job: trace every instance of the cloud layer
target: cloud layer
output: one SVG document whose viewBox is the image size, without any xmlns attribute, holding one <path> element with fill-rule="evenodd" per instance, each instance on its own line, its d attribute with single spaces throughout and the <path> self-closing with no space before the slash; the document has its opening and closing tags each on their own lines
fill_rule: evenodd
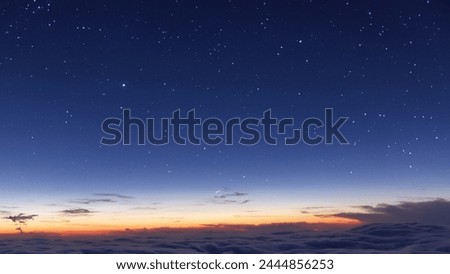
<svg viewBox="0 0 450 274">
<path fill-rule="evenodd" d="M 27 233 L 0 237 L 0 253 L 450 253 L 450 201 L 442 199 L 430 200 L 432 201 L 404 202 L 395 205 L 387 204 L 380 204 L 376 206 L 365 205 L 356 207 L 355 212 L 343 212 L 331 215 L 320 215 L 324 217 L 342 217 L 357 220 L 366 224 L 355 228 L 350 228 L 342 224 L 310 224 L 306 223 L 274 224 L 256 226 L 236 225 L 205 224 L 202 229 L 170 229 L 142 230 L 134 231 L 127 228 L 124 232 L 100 236 L 61 237 L 54 235 Z M 220 189 L 220 195 L 214 199 L 226 201 L 230 197 L 241 203 L 246 203 L 247 193 L 224 191 Z M 87 216 L 98 211 L 77 207 L 59 211 L 66 216 Z M 14 216 L 3 217 L 14 222 L 32 220 L 36 215 L 21 214 Z M 110 193 L 104 196 L 120 198 Z M 138 208 L 144 210 L 154 209 L 154 207 Z M 23 232 L 19 226 L 19 232 Z"/>
<path fill-rule="evenodd" d="M 79 208 L 75 209 L 71 209 L 63 210 L 60 212 L 67 215 L 77 215 L 75 216 L 83 215 L 87 215 L 93 213 L 93 212 L 87 209 Z"/>
</svg>

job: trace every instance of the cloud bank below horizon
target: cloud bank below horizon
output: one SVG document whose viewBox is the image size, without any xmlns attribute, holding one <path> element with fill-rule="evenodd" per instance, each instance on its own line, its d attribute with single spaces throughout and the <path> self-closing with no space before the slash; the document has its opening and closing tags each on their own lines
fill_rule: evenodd
<svg viewBox="0 0 450 274">
<path fill-rule="evenodd" d="M 402 224 L 370 224 L 346 230 L 323 231 L 319 232 L 301 229 L 292 225 L 275 225 L 249 228 L 245 230 L 232 230 L 209 228 L 193 230 L 185 229 L 177 229 L 128 231 L 114 235 L 65 237 L 24 234 L 22 237 L 16 236 L 0 239 L 0 253 L 89 253 L 154 254 L 177 253 L 181 254 L 196 253 L 208 253 L 212 254 L 229 253 L 254 253 L 258 254 L 269 253 L 294 254 L 311 253 L 450 253 L 450 229 L 444 226 L 426 225 L 415 223 L 406 223 Z"/>
<path fill-rule="evenodd" d="M 321 217 L 338 217 L 351 219 L 359 221 L 363 223 L 417 223 L 450 226 L 450 201 L 443 199 L 438 199 L 434 200 L 417 202 L 402 202 L 396 205 L 387 204 L 385 203 L 374 206 L 365 205 L 356 207 L 358 209 L 362 210 L 362 212 L 344 212 L 328 215 L 317 215 Z"/>
</svg>

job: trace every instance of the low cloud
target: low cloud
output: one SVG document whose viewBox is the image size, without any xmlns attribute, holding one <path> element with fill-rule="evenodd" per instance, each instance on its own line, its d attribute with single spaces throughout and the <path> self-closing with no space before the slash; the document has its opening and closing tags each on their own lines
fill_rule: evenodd
<svg viewBox="0 0 450 274">
<path fill-rule="evenodd" d="M 247 196 L 248 194 L 249 193 L 237 192 L 233 192 L 231 193 L 227 193 L 220 195 L 216 195 L 215 198 L 222 199 L 224 199 L 230 197 L 234 197 Z"/>
</svg>

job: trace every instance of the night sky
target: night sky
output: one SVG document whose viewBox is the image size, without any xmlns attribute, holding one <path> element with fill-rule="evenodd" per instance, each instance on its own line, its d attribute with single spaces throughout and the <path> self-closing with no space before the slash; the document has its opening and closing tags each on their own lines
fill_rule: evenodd
<svg viewBox="0 0 450 274">
<path fill-rule="evenodd" d="M 450 92 L 449 88 L 450 56 L 450 4 L 445 0 L 383 1 L 52 1 L 35 0 L 31 1 L 2 1 L 0 5 L 0 210 L 2 217 L 22 213 L 39 215 L 25 225 L 27 230 L 91 230 L 170 226 L 182 227 L 206 224 L 255 224 L 280 222 L 325 221 L 314 214 L 334 213 L 362 204 L 392 203 L 450 197 L 450 142 Z M 333 108 L 335 116 L 350 117 L 341 130 L 349 141 L 349 145 L 269 145 L 262 142 L 254 146 L 230 145 L 137 145 L 133 134 L 132 145 L 105 146 L 100 144 L 103 134 L 100 123 L 108 117 L 121 117 L 123 108 L 131 109 L 133 117 L 158 119 L 168 117 L 179 108 L 183 116 L 192 108 L 200 118 L 261 117 L 264 110 L 271 109 L 274 118 L 292 117 L 299 121 L 311 116 L 323 118 L 324 108 Z M 15 230 L 11 220 L 0 220 L 0 231 Z M 317 210 L 306 213 L 305 208 Z"/>
</svg>

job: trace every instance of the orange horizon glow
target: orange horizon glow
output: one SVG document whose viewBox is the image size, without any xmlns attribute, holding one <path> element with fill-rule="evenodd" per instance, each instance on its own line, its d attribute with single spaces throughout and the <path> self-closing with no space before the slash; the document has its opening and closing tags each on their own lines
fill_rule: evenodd
<svg viewBox="0 0 450 274">
<path fill-rule="evenodd" d="M 221 222 L 200 222 L 196 221 L 175 223 L 166 223 L 162 222 L 145 224 L 141 222 L 129 223 L 131 222 L 110 224 L 100 222 L 82 225 L 78 224 L 49 224 L 44 222 L 32 223 L 22 226 L 17 224 L 14 226 L 4 224 L 0 225 L 0 236 L 22 235 L 16 229 L 21 226 L 25 235 L 30 234 L 56 234 L 62 236 L 91 235 L 104 235 L 118 233 L 122 233 L 128 231 L 141 231 L 162 230 L 166 229 L 171 230 L 207 229 L 228 230 L 239 230 L 265 226 L 288 225 L 300 225 L 324 227 L 337 226 L 341 227 L 350 226 L 354 226 L 362 224 L 359 220 L 337 217 L 332 217 L 322 218 L 313 216 L 308 218 L 288 217 L 284 216 L 280 218 L 272 218 L 266 221 L 249 219 L 248 221 L 242 222 L 242 220 L 225 221 Z"/>
</svg>

